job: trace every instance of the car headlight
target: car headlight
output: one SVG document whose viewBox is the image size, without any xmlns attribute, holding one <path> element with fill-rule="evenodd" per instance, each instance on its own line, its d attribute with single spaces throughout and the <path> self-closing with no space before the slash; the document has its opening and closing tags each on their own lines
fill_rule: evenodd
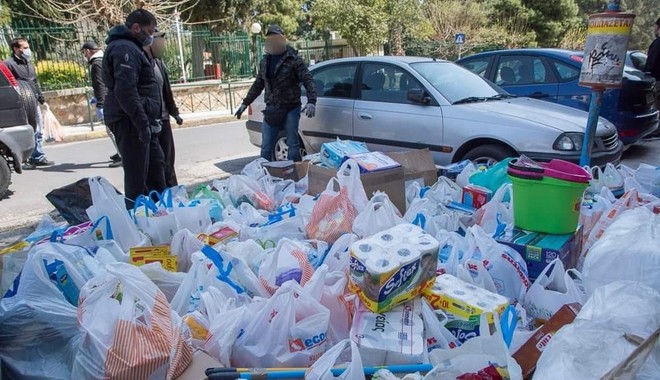
<svg viewBox="0 0 660 380">
<path fill-rule="evenodd" d="M 584 133 L 564 133 L 558 137 L 553 146 L 554 150 L 567 151 L 581 151 L 584 138 Z"/>
</svg>

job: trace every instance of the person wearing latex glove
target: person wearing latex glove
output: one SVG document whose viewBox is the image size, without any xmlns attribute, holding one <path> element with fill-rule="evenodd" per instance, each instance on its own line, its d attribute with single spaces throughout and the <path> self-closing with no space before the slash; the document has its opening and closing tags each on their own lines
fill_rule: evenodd
<svg viewBox="0 0 660 380">
<path fill-rule="evenodd" d="M 178 182 L 175 170 L 175 147 L 170 116 L 173 117 L 178 125 L 183 125 L 183 119 L 180 117 L 178 108 L 175 102 L 169 78 L 169 73 L 165 64 L 162 59 L 165 53 L 166 33 L 157 30 L 154 36 L 153 43 L 149 46 L 143 48 L 152 61 L 155 75 L 160 89 L 162 93 L 162 107 L 161 114 L 162 130 L 158 138 L 165 156 L 165 177 L 167 188 L 178 186 Z"/>
<path fill-rule="evenodd" d="M 260 61 L 258 74 L 247 95 L 234 115 L 239 119 L 248 107 L 261 93 L 265 89 L 265 100 L 266 106 L 263 112 L 261 157 L 272 162 L 274 158 L 273 154 L 280 131 L 284 131 L 288 147 L 288 160 L 301 161 L 300 148 L 300 140 L 298 132 L 300 117 L 304 110 L 306 117 L 314 117 L 317 97 L 315 83 L 303 60 L 293 48 L 288 45 L 284 33 L 278 25 L 270 25 L 267 30 L 265 47 L 267 55 Z M 306 89 L 307 105 L 301 109 L 301 82 Z"/>
<path fill-rule="evenodd" d="M 97 122 L 104 122 L 104 115 L 103 110 L 105 97 L 107 94 L 107 89 L 103 81 L 102 75 L 103 67 L 103 52 L 94 41 L 87 41 L 82 46 L 81 50 L 90 66 L 90 75 L 94 96 L 90 101 L 90 105 L 95 105 L 96 116 Z M 110 156 L 110 167 L 118 167 L 122 165 L 121 158 L 114 134 L 110 130 L 106 125 L 106 131 L 112 142 L 115 148 L 116 153 Z"/>
</svg>

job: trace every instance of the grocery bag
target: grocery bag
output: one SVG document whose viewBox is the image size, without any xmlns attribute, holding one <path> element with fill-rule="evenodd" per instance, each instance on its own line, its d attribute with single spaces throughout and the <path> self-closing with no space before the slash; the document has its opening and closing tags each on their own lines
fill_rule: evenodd
<svg viewBox="0 0 660 380">
<path fill-rule="evenodd" d="M 273 193 L 272 192 L 273 188 L 266 188 L 263 186 L 264 182 L 260 182 L 250 177 L 242 175 L 232 175 L 228 181 L 228 190 L 234 205 L 238 206 L 242 203 L 247 203 L 255 207 L 255 208 L 270 211 L 274 210 L 276 206 Z"/>
<path fill-rule="evenodd" d="M 363 238 L 368 237 L 377 233 L 406 222 L 401 217 L 398 211 L 388 196 L 388 195 L 382 192 L 377 192 L 368 203 L 364 211 L 357 215 L 353 224 L 353 232 L 358 236 Z"/>
<path fill-rule="evenodd" d="M 609 188 L 613 193 L 621 195 L 623 193 L 624 185 L 624 177 L 616 168 L 612 163 L 608 163 L 605 168 L 603 172 L 602 182 L 603 186 Z"/>
<path fill-rule="evenodd" d="M 186 273 L 189 271 L 191 264 L 191 257 L 193 253 L 201 250 L 204 245 L 204 243 L 198 239 L 197 235 L 184 228 L 180 230 L 173 236 L 170 247 L 170 251 L 173 256 L 177 256 L 178 260 L 178 270 Z"/>
<path fill-rule="evenodd" d="M 358 380 L 365 379 L 364 370 L 359 352 L 355 342 L 349 339 L 345 339 L 338 343 L 329 350 L 311 366 L 305 375 L 305 379 L 310 380 L 328 380 L 335 379 Z M 333 370 L 337 364 L 343 363 L 348 364 L 340 371 L 336 371 L 341 373 L 336 376 Z M 347 349 L 350 349 L 350 358 L 340 359 Z"/>
<path fill-rule="evenodd" d="M 494 164 L 485 170 L 480 170 L 470 176 L 469 181 L 470 184 L 480 186 L 488 189 L 496 193 L 501 187 L 512 183 L 507 173 L 509 164 L 514 158 L 508 158 Z M 508 201 L 509 197 L 505 197 L 503 201 Z"/>
<path fill-rule="evenodd" d="M 13 378 L 64 379 L 72 379 L 73 358 L 80 349 L 80 333 L 78 329 L 76 305 L 78 301 L 78 293 L 85 283 L 103 270 L 86 248 L 49 242 L 33 247 L 28 254 L 28 258 L 20 273 L 0 303 L 0 357 L 5 373 Z"/>
<path fill-rule="evenodd" d="M 426 299 L 422 299 L 422 316 L 424 323 L 424 334 L 426 341 L 427 353 L 437 349 L 452 349 L 457 347 L 461 344 L 452 333 L 447 329 L 442 321 L 447 322 L 447 317 L 441 310 L 434 310 Z"/>
<path fill-rule="evenodd" d="M 44 103 L 45 110 L 43 113 L 43 133 L 44 137 L 47 142 L 55 141 L 56 142 L 60 142 L 64 140 L 63 136 L 64 136 L 61 125 L 47 103 Z"/>
<path fill-rule="evenodd" d="M 223 212 L 226 205 L 223 202 L 221 195 L 217 192 L 212 190 L 208 185 L 202 184 L 195 189 L 191 194 L 190 198 L 192 201 L 196 200 L 200 200 L 200 203 L 207 203 L 210 205 L 209 210 L 209 215 L 213 223 L 218 222 L 223 220 Z"/>
<path fill-rule="evenodd" d="M 502 336 L 497 315 L 492 315 L 495 321 L 493 335 L 487 321 L 489 313 L 485 313 L 481 315 L 480 335 L 464 342 L 460 347 L 450 350 L 434 350 L 429 355 L 434 368 L 424 379 L 431 380 L 466 378 L 471 375 L 476 376 L 480 373 L 484 374 L 502 372 L 506 373 L 500 377 L 513 380 L 522 380 L 522 369 L 511 356 Z"/>
<path fill-rule="evenodd" d="M 113 230 L 114 235 L 118 244 L 124 252 L 128 252 L 130 248 L 145 245 L 144 236 L 141 235 L 126 209 L 126 205 L 123 195 L 117 193 L 114 187 L 104 177 L 94 177 L 89 179 L 90 189 L 92 195 L 93 205 L 87 211 L 90 219 L 95 221 L 104 216 L 108 218 Z"/>
<path fill-rule="evenodd" d="M 574 303 L 584 304 L 586 300 L 586 296 L 582 287 L 582 276 L 576 269 L 570 269 L 566 271 L 560 259 L 556 259 L 548 264 L 531 286 L 525 296 L 523 303 L 529 315 L 540 320 L 547 321 L 564 305 Z"/>
<path fill-rule="evenodd" d="M 351 233 L 342 235 L 329 249 L 323 263 L 327 265 L 330 272 L 337 272 L 348 273 L 349 271 L 350 256 L 349 249 L 352 244 L 359 240 L 357 236 Z"/>
<path fill-rule="evenodd" d="M 513 230 L 514 224 L 514 220 L 512 188 L 512 184 L 506 184 L 497 190 L 493 197 L 488 203 L 478 210 L 476 216 L 477 222 L 483 229 L 487 233 L 491 236 L 496 237 L 503 235 L 507 231 Z M 508 197 L 509 201 L 505 202 Z"/>
<path fill-rule="evenodd" d="M 308 258 L 306 250 L 302 243 L 284 238 L 280 240 L 275 250 L 265 258 L 261 265 L 259 272 L 259 278 L 262 285 L 272 296 L 281 285 L 292 280 L 304 286 L 312 277 L 314 269 Z"/>
<path fill-rule="evenodd" d="M 330 318 L 330 312 L 304 290 L 300 285 L 293 281 L 288 281 L 280 287 L 272 297 L 254 314 L 241 316 L 249 321 L 243 332 L 234 344 L 232 355 L 232 365 L 236 367 L 309 367 L 327 351 L 327 337 Z"/>
<path fill-rule="evenodd" d="M 368 193 L 367 195 L 361 180 L 359 164 L 353 159 L 347 159 L 341 166 L 337 172 L 337 180 L 340 186 L 341 187 L 347 187 L 348 196 L 351 202 L 359 214 L 364 210 L 369 200 Z"/>
<path fill-rule="evenodd" d="M 89 281 L 81 291 L 78 320 L 83 335 L 80 349 L 75 360 L 72 379 L 173 379 L 181 375 L 192 361 L 192 350 L 184 338 L 181 329 L 181 319 L 171 308 L 164 295 L 137 267 L 122 262 L 106 266 L 107 272 L 100 275 Z"/>
<path fill-rule="evenodd" d="M 134 203 L 134 207 L 132 212 L 135 223 L 140 230 L 149 237 L 153 245 L 170 245 L 172 241 L 173 237 L 180 228 L 175 213 L 170 213 L 164 208 L 159 209 L 149 196 L 139 196 Z"/>
<path fill-rule="evenodd" d="M 660 269 L 660 215 L 655 214 L 643 207 L 625 212 L 609 226 L 600 239 L 594 244 L 584 262 L 583 274 L 587 295 L 591 295 L 598 287 L 620 280 L 632 280 L 644 283 L 660 291 L 660 278 L 657 274 Z"/>
<path fill-rule="evenodd" d="M 311 217 L 306 229 L 309 238 L 325 241 L 330 244 L 334 243 L 340 236 L 346 233 L 351 233 L 354 221 L 357 215 L 357 211 L 353 203 L 349 197 L 348 186 L 341 186 L 339 191 L 335 192 L 333 188 L 337 180 L 333 178 L 328 184 L 326 190 L 322 192 L 318 200 L 314 206 Z"/>
<path fill-rule="evenodd" d="M 475 166 L 472 162 L 469 162 L 465 167 L 458 175 L 456 179 L 456 182 L 459 187 L 462 188 L 470 184 L 469 178 L 470 180 L 471 175 L 477 172 L 477 170 Z"/>
<path fill-rule="evenodd" d="M 262 158 L 258 158 L 245 166 L 242 170 L 240 174 L 251 178 L 255 180 L 259 180 L 268 174 L 267 170 L 261 165 L 268 162 L 268 160 Z"/>
<path fill-rule="evenodd" d="M 171 272 L 163 268 L 160 263 L 150 263 L 139 267 L 142 272 L 163 292 L 169 302 L 172 300 L 185 277 L 186 273 L 178 272 Z"/>
<path fill-rule="evenodd" d="M 440 177 L 438 181 L 428 189 L 421 189 L 422 197 L 430 199 L 437 204 L 448 204 L 452 202 L 460 202 L 462 197 L 462 189 L 456 183 L 445 177 Z"/>
</svg>

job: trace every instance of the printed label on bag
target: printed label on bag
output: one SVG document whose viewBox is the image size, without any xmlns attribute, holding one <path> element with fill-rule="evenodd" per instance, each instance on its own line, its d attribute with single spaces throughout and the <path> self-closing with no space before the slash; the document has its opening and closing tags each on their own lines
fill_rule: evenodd
<svg viewBox="0 0 660 380">
<path fill-rule="evenodd" d="M 313 336 L 313 337 L 306 339 L 301 338 L 293 339 L 289 339 L 288 343 L 290 352 L 298 352 L 311 349 L 323 345 L 327 340 L 327 334 L 322 332 L 322 333 Z"/>
</svg>

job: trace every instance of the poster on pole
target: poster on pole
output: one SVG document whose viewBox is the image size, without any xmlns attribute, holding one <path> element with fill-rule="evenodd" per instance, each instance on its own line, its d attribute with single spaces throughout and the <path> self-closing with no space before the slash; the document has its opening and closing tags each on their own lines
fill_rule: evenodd
<svg viewBox="0 0 660 380">
<path fill-rule="evenodd" d="M 628 13 L 602 13 L 589 16 L 587 36 L 579 83 L 581 86 L 601 88 L 614 88 L 621 87 L 628 45 L 635 15 Z"/>
</svg>

